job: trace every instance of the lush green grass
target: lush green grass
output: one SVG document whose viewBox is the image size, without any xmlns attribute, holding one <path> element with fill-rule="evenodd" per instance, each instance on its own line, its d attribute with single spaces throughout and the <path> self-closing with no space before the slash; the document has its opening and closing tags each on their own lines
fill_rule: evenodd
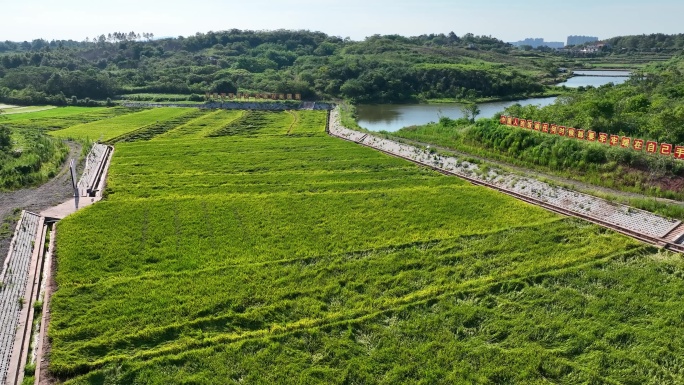
<svg viewBox="0 0 684 385">
<path fill-rule="evenodd" d="M 680 260 L 662 260 L 655 257 L 617 257 L 608 260 L 547 274 L 447 293 L 388 310 L 379 310 L 368 316 L 317 326 L 277 330 L 272 333 L 215 342 L 208 336 L 204 347 L 144 360 L 125 361 L 119 366 L 109 365 L 74 383 L 184 383 L 311 383 L 343 384 L 356 383 L 396 384 L 401 383 L 470 384 L 508 383 L 543 384 L 553 383 L 672 384 L 681 383 L 681 312 L 679 297 L 682 292 L 681 276 L 684 266 Z"/>
<path fill-rule="evenodd" d="M 71 126 L 65 129 L 52 132 L 51 135 L 61 138 L 98 140 L 106 141 L 120 136 L 158 122 L 175 118 L 188 112 L 191 109 L 177 108 L 159 108 L 155 109 L 145 110 L 112 118 L 79 125 Z"/>
<path fill-rule="evenodd" d="M 62 166 L 69 152 L 68 147 L 60 141 L 49 137 L 40 131 L 26 130 L 11 130 L 12 145 L 8 148 L 0 149 L 0 190 L 12 190 L 24 187 L 34 186 L 45 182 L 56 175 Z"/>
<path fill-rule="evenodd" d="M 59 118 L 68 116 L 79 115 L 85 113 L 93 113 L 107 109 L 103 107 L 60 107 L 47 110 L 34 111 L 29 114 L 10 114 L 2 118 L 8 121 L 30 120 L 32 119 Z"/>
<path fill-rule="evenodd" d="M 89 108 L 77 107 L 52 108 L 48 110 L 36 110 L 32 107 L 20 108 L 25 112 L 0 116 L 0 125 L 9 128 L 11 139 L 11 146 L 0 149 L 0 190 L 11 190 L 43 183 L 55 176 L 63 164 L 68 153 L 68 147 L 60 140 L 47 136 L 46 131 L 72 126 L 78 123 L 100 120 L 119 115 L 130 111 L 123 109 Z"/>
<path fill-rule="evenodd" d="M 237 111 L 217 110 L 208 113 L 183 125 L 177 127 L 156 138 L 157 139 L 168 139 L 182 137 L 189 137 L 200 138 L 210 134 L 210 133 L 219 129 L 223 126 L 229 124 L 234 120 L 242 116 L 245 111 Z"/>
<path fill-rule="evenodd" d="M 44 111 L 23 114 L 3 116 L 2 120 L 9 126 L 14 129 L 23 129 L 43 132 L 50 130 L 58 130 L 77 125 L 111 118 L 131 113 L 132 110 L 124 108 L 82 107 L 61 107 L 55 109 Z"/>
<path fill-rule="evenodd" d="M 150 140 L 169 131 L 173 130 L 180 126 L 188 124 L 202 117 L 207 114 L 207 110 L 195 109 L 186 109 L 184 114 L 168 119 L 162 120 L 142 127 L 136 130 L 128 132 L 120 136 L 110 139 L 110 141 L 115 142 L 124 141 L 129 142 L 143 140 Z"/>
<path fill-rule="evenodd" d="M 325 136 L 323 112 L 304 111 L 295 113 L 244 114 L 250 121 L 232 114 L 209 113 L 151 140 L 116 144 L 110 175 L 107 199 L 59 222 L 57 243 L 58 285 L 52 304 L 50 369 L 68 383 L 227 383 L 502 383 L 675 382 L 680 378 L 681 328 L 682 261 L 671 254 L 656 254 L 653 248 L 579 220 L 561 217 L 497 193 L 413 165 L 357 145 Z M 197 138 L 196 132 L 215 133 L 214 127 L 226 136 Z"/>
</svg>

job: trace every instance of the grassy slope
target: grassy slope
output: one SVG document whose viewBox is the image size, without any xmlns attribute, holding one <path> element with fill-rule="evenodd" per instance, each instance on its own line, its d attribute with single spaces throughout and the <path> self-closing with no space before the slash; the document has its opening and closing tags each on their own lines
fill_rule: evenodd
<svg viewBox="0 0 684 385">
<path fill-rule="evenodd" d="M 9 114 L 3 117 L 3 120 L 8 121 L 14 121 L 34 119 L 55 118 L 60 117 L 71 116 L 81 114 L 86 112 L 91 113 L 99 111 L 106 110 L 106 108 L 88 107 L 60 107 L 47 110 L 34 111 L 29 113 L 15 114 Z"/>
<path fill-rule="evenodd" d="M 422 143 L 429 143 L 470 154 L 556 175 L 593 185 L 655 197 L 662 197 L 680 200 L 682 196 L 680 183 L 655 166 L 661 157 L 656 155 L 637 154 L 651 163 L 647 167 L 651 171 L 627 167 L 611 160 L 620 158 L 620 153 L 635 154 L 631 149 L 608 148 L 598 143 L 589 143 L 516 128 L 506 127 L 500 130 L 512 135 L 517 134 L 537 137 L 547 142 L 532 149 L 525 147 L 524 151 L 513 149 L 520 147 L 519 139 L 499 138 L 499 143 L 511 145 L 507 151 L 491 147 L 491 143 L 474 140 L 468 137 L 468 130 L 472 129 L 472 125 L 460 122 L 454 125 L 445 125 L 438 123 L 433 123 L 422 126 L 408 127 L 387 135 L 399 138 L 403 138 Z M 663 215 L 682 217 L 683 211 L 675 207 L 659 206 L 644 200 L 632 202 L 652 211 L 654 210 Z M 585 160 L 586 154 L 593 150 L 607 153 L 611 158 L 604 163 L 594 165 Z M 574 146 L 569 149 L 557 150 L 564 144 Z M 525 146 L 533 142 L 525 141 Z M 498 128 L 498 122 L 492 124 Z M 516 130 L 525 131 L 521 133 Z"/>
<path fill-rule="evenodd" d="M 84 124 L 72 126 L 65 129 L 53 132 L 52 135 L 61 138 L 79 138 L 105 141 L 125 134 L 156 122 L 174 118 L 186 113 L 191 109 L 183 108 L 160 108 L 158 109 L 145 110 L 112 118 Z"/>
<path fill-rule="evenodd" d="M 110 173 L 109 199 L 59 222 L 57 290 L 54 297 L 50 333 L 52 339 L 51 370 L 74 383 L 376 383 L 596 382 L 617 381 L 639 383 L 678 379 L 682 346 L 679 298 L 684 290 L 680 279 L 684 266 L 679 258 L 668 254 L 648 258 L 654 251 L 631 240 L 577 220 L 563 218 L 496 193 L 415 166 L 401 160 L 325 136 L 323 113 L 301 112 L 294 117 L 282 112 L 259 117 L 269 127 L 249 126 L 231 116 L 214 125 L 229 136 L 194 139 L 184 137 L 118 144 Z"/>
</svg>

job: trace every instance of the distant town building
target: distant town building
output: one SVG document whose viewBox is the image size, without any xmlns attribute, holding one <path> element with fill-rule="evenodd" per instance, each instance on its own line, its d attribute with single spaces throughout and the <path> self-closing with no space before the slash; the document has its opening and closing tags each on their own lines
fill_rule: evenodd
<svg viewBox="0 0 684 385">
<path fill-rule="evenodd" d="M 576 36 L 572 35 L 574 36 L 568 36 L 567 41 L 567 45 L 580 45 L 588 43 L 596 42 L 599 40 L 598 37 L 588 36 Z"/>
<path fill-rule="evenodd" d="M 600 43 L 592 44 L 588 45 L 580 50 L 580 52 L 587 53 L 596 53 L 601 51 L 606 47 L 611 47 L 607 44 L 602 42 L 598 42 Z"/>
<path fill-rule="evenodd" d="M 520 41 L 509 43 L 518 47 L 527 45 L 533 48 L 539 48 L 537 47 L 545 46 L 550 48 L 559 49 L 564 47 L 564 42 L 545 42 L 543 38 L 527 38 Z"/>
</svg>

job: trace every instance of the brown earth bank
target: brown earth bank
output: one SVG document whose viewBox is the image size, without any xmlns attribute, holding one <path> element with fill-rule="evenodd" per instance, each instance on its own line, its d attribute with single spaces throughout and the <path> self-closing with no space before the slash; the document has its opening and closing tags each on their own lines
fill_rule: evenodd
<svg viewBox="0 0 684 385">
<path fill-rule="evenodd" d="M 74 142 L 67 142 L 70 150 L 68 157 L 57 176 L 40 186 L 32 188 L 27 188 L 9 192 L 0 192 L 0 220 L 3 224 L 4 229 L 9 229 L 9 232 L 5 231 L 0 235 L 0 264 L 3 263 L 7 255 L 12 236 L 17 222 L 19 218 L 18 212 L 22 209 L 38 213 L 48 208 L 64 202 L 73 196 L 73 190 L 69 168 L 69 159 L 79 160 L 82 146 L 78 143 Z M 79 163 L 79 168 L 83 166 Z"/>
<path fill-rule="evenodd" d="M 659 189 L 663 192 L 671 192 L 677 195 L 684 194 L 684 176 L 674 174 L 670 171 L 657 171 L 649 170 L 643 167 L 619 166 L 618 172 L 613 174 L 614 179 L 617 175 L 616 182 L 628 186 L 636 186 L 637 181 L 647 188 L 650 187 L 655 187 Z"/>
</svg>

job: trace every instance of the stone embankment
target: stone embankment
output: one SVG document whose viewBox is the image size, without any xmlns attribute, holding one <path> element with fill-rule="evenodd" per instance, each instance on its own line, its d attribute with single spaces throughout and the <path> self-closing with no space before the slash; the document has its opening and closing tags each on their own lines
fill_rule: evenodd
<svg viewBox="0 0 684 385">
<path fill-rule="evenodd" d="M 79 196 L 90 196 L 95 190 L 102 174 L 102 167 L 104 167 L 106 157 L 109 155 L 110 147 L 102 144 L 94 144 L 86 159 L 84 169 L 81 177 L 78 182 Z"/>
<path fill-rule="evenodd" d="M 586 194 L 551 185 L 534 179 L 487 168 L 481 168 L 477 164 L 454 157 L 440 155 L 428 149 L 424 149 L 369 134 L 348 129 L 341 124 L 338 110 L 333 110 L 330 115 L 329 134 L 345 139 L 434 168 L 443 172 L 456 175 L 494 188 L 530 202 L 535 203 L 547 208 L 558 208 L 559 211 L 594 221 L 633 236 L 638 234 L 664 241 L 666 237 L 672 242 L 679 243 L 684 235 L 684 228 L 681 221 L 662 217 L 649 212 L 618 204 Z"/>
<path fill-rule="evenodd" d="M 1 285 L 0 290 L 0 384 L 4 384 L 7 380 L 7 376 L 10 371 L 10 362 L 14 347 L 22 310 L 29 305 L 24 297 L 28 283 L 31 262 L 34 249 L 34 243 L 39 230 L 39 226 L 42 222 L 40 216 L 30 212 L 24 211 L 19 221 L 11 243 L 9 253 L 0 276 Z"/>
</svg>

